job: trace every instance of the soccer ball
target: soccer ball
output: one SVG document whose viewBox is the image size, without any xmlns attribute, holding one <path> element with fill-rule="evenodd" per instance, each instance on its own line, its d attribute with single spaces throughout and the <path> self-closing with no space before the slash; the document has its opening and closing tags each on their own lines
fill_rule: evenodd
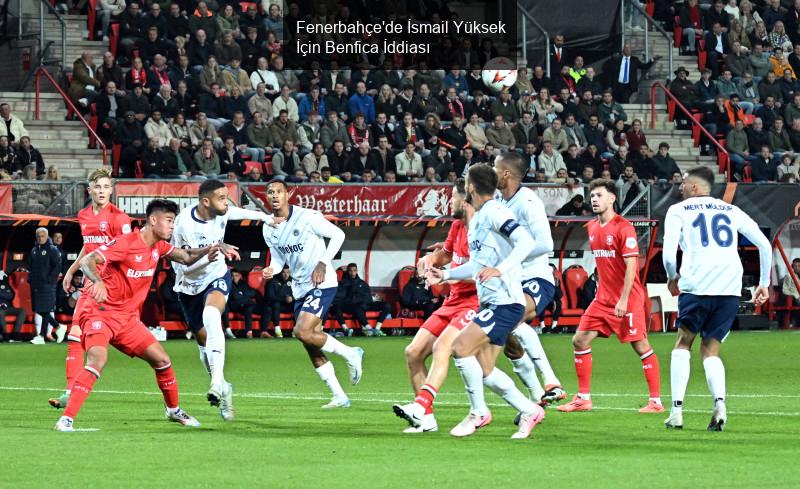
<svg viewBox="0 0 800 489">
<path fill-rule="evenodd" d="M 514 85 L 517 79 L 517 72 L 515 64 L 509 59 L 504 57 L 498 57 L 488 61 L 482 71 L 482 79 L 485 85 L 494 92 L 500 92 L 504 89 L 509 88 Z"/>
</svg>

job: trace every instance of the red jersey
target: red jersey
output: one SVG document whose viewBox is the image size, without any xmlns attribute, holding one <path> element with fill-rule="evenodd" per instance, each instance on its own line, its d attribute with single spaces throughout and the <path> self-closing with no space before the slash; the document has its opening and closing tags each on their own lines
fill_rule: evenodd
<svg viewBox="0 0 800 489">
<path fill-rule="evenodd" d="M 588 229 L 591 250 L 596 262 L 599 280 L 596 301 L 604 305 L 614 307 L 619 300 L 623 289 L 626 267 L 624 257 L 638 257 L 639 253 L 637 238 L 635 230 L 631 223 L 620 215 L 617 215 L 603 227 L 597 218 L 589 222 Z M 644 289 L 637 273 L 629 298 L 629 308 L 634 304 L 644 304 Z"/>
<path fill-rule="evenodd" d="M 131 219 L 122 211 L 114 205 L 109 203 L 99 213 L 95 214 L 91 205 L 85 208 L 78 213 L 78 219 L 81 229 L 85 254 L 88 254 L 102 245 L 107 243 L 117 236 L 131 232 Z"/>
<path fill-rule="evenodd" d="M 454 268 L 468 262 L 470 258 L 467 233 L 467 228 L 461 220 L 455 220 L 452 223 L 444 244 L 444 250 L 452 255 L 451 268 Z M 473 282 L 460 281 L 451 284 L 449 295 L 443 305 L 447 305 L 465 300 L 474 301 L 477 295 L 477 291 Z"/>
<path fill-rule="evenodd" d="M 128 313 L 138 313 L 146 297 L 160 258 L 172 252 L 174 246 L 165 241 L 158 241 L 153 247 L 149 246 L 144 242 L 138 229 L 131 233 L 120 236 L 107 244 L 101 246 L 94 251 L 105 258 L 105 266 L 100 274 L 105 284 L 107 292 L 107 301 L 100 305 L 106 309 Z"/>
</svg>

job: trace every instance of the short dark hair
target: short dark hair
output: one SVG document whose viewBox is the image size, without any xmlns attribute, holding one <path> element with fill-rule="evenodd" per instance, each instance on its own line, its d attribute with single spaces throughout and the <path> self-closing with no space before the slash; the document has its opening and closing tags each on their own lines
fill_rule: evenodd
<svg viewBox="0 0 800 489">
<path fill-rule="evenodd" d="M 527 172 L 528 165 L 525 164 L 520 154 L 515 151 L 508 151 L 500 154 L 495 160 L 495 166 L 500 159 L 503 164 L 508 166 L 516 178 L 521 180 Z"/>
<path fill-rule="evenodd" d="M 146 208 L 146 218 L 157 212 L 168 213 L 172 213 L 177 216 L 179 212 L 179 208 L 178 204 L 173 201 L 166 199 L 152 199 L 148 204 Z"/>
<path fill-rule="evenodd" d="M 466 191 L 466 186 L 465 179 L 463 178 L 457 178 L 453 185 L 455 190 L 459 195 L 466 196 L 467 192 Z"/>
<path fill-rule="evenodd" d="M 267 182 L 267 189 L 270 185 L 275 184 L 281 184 L 288 193 L 288 185 L 285 180 L 276 178 L 274 178 Z"/>
<path fill-rule="evenodd" d="M 352 263 L 348 263 L 347 268 L 348 269 L 353 268 L 357 268 L 357 265 L 358 264 L 350 262 Z"/>
<path fill-rule="evenodd" d="M 487 164 L 482 163 L 470 166 L 468 172 L 468 181 L 474 186 L 476 194 L 483 195 L 492 195 L 496 189 L 498 181 L 497 176 L 493 168 Z"/>
<path fill-rule="evenodd" d="M 613 180 L 609 179 L 597 178 L 599 179 L 592 180 L 589 185 L 589 192 L 591 193 L 594 189 L 599 188 L 604 188 L 610 193 L 617 197 L 617 186 Z"/>
<path fill-rule="evenodd" d="M 696 166 L 686 171 L 687 177 L 694 177 L 702 180 L 707 183 L 709 187 L 713 186 L 715 179 L 713 171 L 709 168 L 705 166 Z"/>
<path fill-rule="evenodd" d="M 219 189 L 225 187 L 225 184 L 219 180 L 213 179 L 206 179 L 200 186 L 198 192 L 198 196 L 202 198 L 202 197 L 207 196 Z"/>
</svg>

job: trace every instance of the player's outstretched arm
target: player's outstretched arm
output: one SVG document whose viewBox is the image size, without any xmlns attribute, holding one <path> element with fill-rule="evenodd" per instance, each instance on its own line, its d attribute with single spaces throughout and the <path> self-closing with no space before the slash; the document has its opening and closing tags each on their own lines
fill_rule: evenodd
<svg viewBox="0 0 800 489">
<path fill-rule="evenodd" d="M 91 292 L 92 298 L 99 304 L 104 302 L 107 298 L 107 292 L 103 281 L 98 271 L 98 265 L 104 263 L 106 260 L 104 256 L 100 253 L 91 253 L 83 257 L 80 261 L 76 261 L 76 263 L 80 263 L 80 267 L 84 274 L 84 276 L 93 282 L 93 286 Z"/>
<path fill-rule="evenodd" d="M 77 258 L 70 266 L 64 276 L 62 283 L 62 287 L 64 291 L 68 294 L 74 292 L 71 282 L 74 275 L 77 272 L 81 265 L 81 261 L 85 255 L 85 249 L 86 248 L 82 247 L 79 253 Z"/>
<path fill-rule="evenodd" d="M 197 263 L 202 259 L 207 263 L 215 260 L 221 254 L 221 248 L 219 244 L 215 244 L 201 248 L 190 248 L 186 249 L 180 248 L 174 248 L 167 256 L 172 261 L 183 265 L 189 267 Z"/>
<path fill-rule="evenodd" d="M 285 218 L 272 216 L 263 212 L 250 210 L 234 206 L 230 206 L 228 210 L 229 220 L 250 220 L 261 221 L 270 226 L 276 226 L 285 220 Z"/>
<path fill-rule="evenodd" d="M 472 260 L 471 260 L 455 268 L 440 270 L 442 269 L 431 269 L 429 273 L 430 276 L 438 279 L 437 283 L 450 280 L 455 281 L 468 280 L 472 280 L 475 270 L 475 265 Z M 430 282 L 430 278 L 429 281 L 433 286 L 436 283 Z"/>
</svg>

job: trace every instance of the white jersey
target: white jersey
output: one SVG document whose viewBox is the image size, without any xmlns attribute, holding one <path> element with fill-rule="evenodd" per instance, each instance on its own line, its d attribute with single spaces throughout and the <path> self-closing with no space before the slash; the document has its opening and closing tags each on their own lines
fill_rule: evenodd
<svg viewBox="0 0 800 489">
<path fill-rule="evenodd" d="M 226 227 L 228 220 L 260 220 L 268 224 L 272 222 L 272 218 L 265 213 L 258 211 L 252 211 L 233 206 L 229 206 L 227 213 L 208 221 L 201 220 L 196 212 L 197 206 L 191 206 L 183 209 L 175 220 L 175 226 L 171 243 L 177 248 L 200 248 L 223 242 Z M 174 290 L 189 295 L 196 295 L 203 292 L 213 281 L 224 276 L 228 271 L 226 261 L 221 257 L 210 263 L 206 255 L 190 267 L 173 262 L 176 278 Z"/>
<path fill-rule="evenodd" d="M 707 296 L 741 296 L 743 270 L 737 249 L 738 233 L 742 234 L 759 248 L 761 271 L 759 285 L 769 287 L 771 260 L 771 246 L 755 221 L 735 206 L 709 196 L 702 196 L 688 199 L 669 208 L 664 223 L 663 255 L 665 269 L 669 278 L 676 277 L 676 255 L 679 244 L 683 253 L 680 273 L 679 288 L 682 293 Z"/>
<path fill-rule="evenodd" d="M 535 278 L 544 279 L 555 286 L 553 273 L 548 261 L 549 255 L 553 248 L 553 243 L 550 226 L 543 202 L 534 191 L 527 187 L 520 187 L 516 193 L 508 200 L 504 200 L 502 195 L 499 191 L 495 193 L 495 198 L 511 210 L 519 224 L 532 236 L 535 247 L 533 252 L 523 261 L 521 274 L 523 282 Z"/>
<path fill-rule="evenodd" d="M 337 276 L 331 262 L 344 241 L 344 232 L 329 221 L 318 211 L 290 205 L 288 218 L 276 227 L 263 227 L 264 238 L 270 249 L 271 257 L 270 267 L 275 275 L 279 274 L 285 264 L 289 266 L 294 281 L 292 289 L 295 299 L 300 299 L 313 289 L 312 274 L 315 268 L 320 262 L 325 264 L 326 272 L 324 281 L 316 287 L 323 289 L 338 286 Z M 325 237 L 331 240 L 327 246 L 324 241 Z"/>
<path fill-rule="evenodd" d="M 469 262 L 454 269 L 445 270 L 444 279 L 461 280 L 471 278 L 475 280 L 479 300 L 481 304 L 501 305 L 526 303 L 521 284 L 522 261 L 530 252 L 533 246 L 532 239 L 525 229 L 519 225 L 511 211 L 497 200 L 488 200 L 469 222 L 468 236 L 470 256 Z M 482 282 L 476 279 L 478 272 L 487 267 L 496 268 L 501 272 L 501 276 Z"/>
</svg>

